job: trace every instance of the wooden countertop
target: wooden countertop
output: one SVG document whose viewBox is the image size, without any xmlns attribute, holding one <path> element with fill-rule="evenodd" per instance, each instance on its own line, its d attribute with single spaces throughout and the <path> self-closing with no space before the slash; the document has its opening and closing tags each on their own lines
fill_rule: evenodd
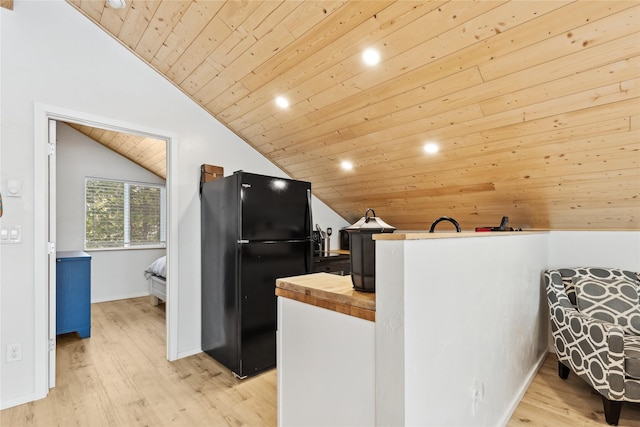
<svg viewBox="0 0 640 427">
<path fill-rule="evenodd" d="M 276 279 L 276 295 L 338 312 L 371 321 L 375 321 L 375 293 L 367 293 L 354 290 L 350 276 L 341 276 L 325 273 L 312 274 Z"/>
<path fill-rule="evenodd" d="M 458 232 L 438 232 L 430 233 L 426 231 L 413 231 L 375 234 L 372 236 L 373 240 L 413 240 L 432 239 L 455 238 L 474 238 L 502 236 L 519 236 L 540 233 L 546 233 L 549 231 L 539 231 L 508 231 L 486 232 L 479 232 L 469 231 L 457 233 Z"/>
</svg>

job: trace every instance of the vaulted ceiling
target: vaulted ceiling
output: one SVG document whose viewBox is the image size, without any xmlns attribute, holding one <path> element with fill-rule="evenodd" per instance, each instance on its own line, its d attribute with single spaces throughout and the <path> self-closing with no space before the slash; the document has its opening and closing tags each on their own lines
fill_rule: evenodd
<svg viewBox="0 0 640 427">
<path fill-rule="evenodd" d="M 166 141 L 143 136 L 116 131 L 103 129 L 90 126 L 71 123 L 66 123 L 70 126 L 87 136 L 151 172 L 160 177 L 166 180 Z"/>
<path fill-rule="evenodd" d="M 370 207 L 387 222 L 401 229 L 426 229 L 437 216 L 452 215 L 467 231 L 481 225 L 497 225 L 504 214 L 514 227 L 553 229 L 640 229 L 640 4 L 636 1 L 241 1 L 127 0 L 125 9 L 111 9 L 103 1 L 67 0 L 79 10 L 293 178 L 311 181 L 314 194 L 351 222 L 358 218 Z M 377 48 L 382 62 L 370 67 L 361 60 L 365 48 Z M 437 154 L 426 154 L 422 147 L 431 140 L 441 147 Z M 288 98 L 290 106 L 281 110 L 274 101 L 278 95 Z M 353 163 L 352 171 L 340 168 L 343 160 Z"/>
</svg>

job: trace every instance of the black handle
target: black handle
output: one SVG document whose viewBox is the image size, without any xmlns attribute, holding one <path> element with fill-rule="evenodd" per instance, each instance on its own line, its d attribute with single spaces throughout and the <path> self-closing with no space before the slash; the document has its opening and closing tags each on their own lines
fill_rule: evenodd
<svg viewBox="0 0 640 427">
<path fill-rule="evenodd" d="M 308 216 L 308 227 L 309 227 L 308 231 L 312 238 L 313 231 L 313 227 L 312 208 L 312 194 L 310 189 L 307 189 L 307 203 L 306 212 Z"/>
<path fill-rule="evenodd" d="M 373 214 L 373 218 L 374 217 L 376 216 L 375 212 L 373 208 L 368 208 L 365 213 L 365 223 L 368 223 L 369 221 L 372 217 L 369 217 L 368 214 L 370 210 Z"/>
</svg>

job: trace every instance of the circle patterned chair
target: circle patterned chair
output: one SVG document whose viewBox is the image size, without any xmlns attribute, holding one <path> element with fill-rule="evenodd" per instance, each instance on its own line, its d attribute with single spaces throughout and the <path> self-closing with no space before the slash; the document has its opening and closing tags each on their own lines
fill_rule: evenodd
<svg viewBox="0 0 640 427">
<path fill-rule="evenodd" d="M 544 278 L 550 312 L 552 332 L 558 360 L 558 373 L 561 378 L 566 379 L 571 371 L 587 382 L 602 396 L 606 421 L 611 425 L 617 425 L 623 402 L 640 402 L 640 300 L 640 273 L 610 268 L 563 268 L 545 271 Z"/>
</svg>

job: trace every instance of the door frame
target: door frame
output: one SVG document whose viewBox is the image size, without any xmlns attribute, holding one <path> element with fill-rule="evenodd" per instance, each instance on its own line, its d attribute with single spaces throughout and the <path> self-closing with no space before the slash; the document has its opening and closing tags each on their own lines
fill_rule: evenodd
<svg viewBox="0 0 640 427">
<path fill-rule="evenodd" d="M 57 155 L 56 151 L 57 145 L 57 120 L 48 120 L 48 132 L 47 136 L 48 156 L 47 170 L 48 182 L 48 195 L 47 200 L 48 204 L 47 229 L 48 278 L 49 300 L 49 319 L 55 319 L 49 322 L 49 388 L 55 387 L 56 381 L 56 365 L 57 361 L 55 348 L 56 344 L 57 318 L 57 278 L 56 274 L 57 264 L 57 258 L 55 250 L 55 246 L 57 242 L 57 212 L 56 208 L 57 204 Z M 56 298 L 52 297 L 55 294 Z"/>
<path fill-rule="evenodd" d="M 35 298 L 36 302 L 35 319 L 36 331 L 35 336 L 36 350 L 34 355 L 36 367 L 36 387 L 48 390 L 51 371 L 49 364 L 50 354 L 50 325 L 55 323 L 55 312 L 51 313 L 49 309 L 50 295 L 55 295 L 55 279 L 51 290 L 49 282 L 48 229 L 49 220 L 55 220 L 55 213 L 50 211 L 49 200 L 49 180 L 56 177 L 49 177 L 48 158 L 48 142 L 49 120 L 68 122 L 110 130 L 146 136 L 166 141 L 167 163 L 167 176 L 166 180 L 167 198 L 167 294 L 166 308 L 167 344 L 166 358 L 171 361 L 178 359 L 178 302 L 179 298 L 178 271 L 178 185 L 177 181 L 178 149 L 178 137 L 173 133 L 115 119 L 40 103 L 34 103 L 34 211 L 44 213 L 35 217 L 34 226 L 34 252 Z"/>
</svg>

